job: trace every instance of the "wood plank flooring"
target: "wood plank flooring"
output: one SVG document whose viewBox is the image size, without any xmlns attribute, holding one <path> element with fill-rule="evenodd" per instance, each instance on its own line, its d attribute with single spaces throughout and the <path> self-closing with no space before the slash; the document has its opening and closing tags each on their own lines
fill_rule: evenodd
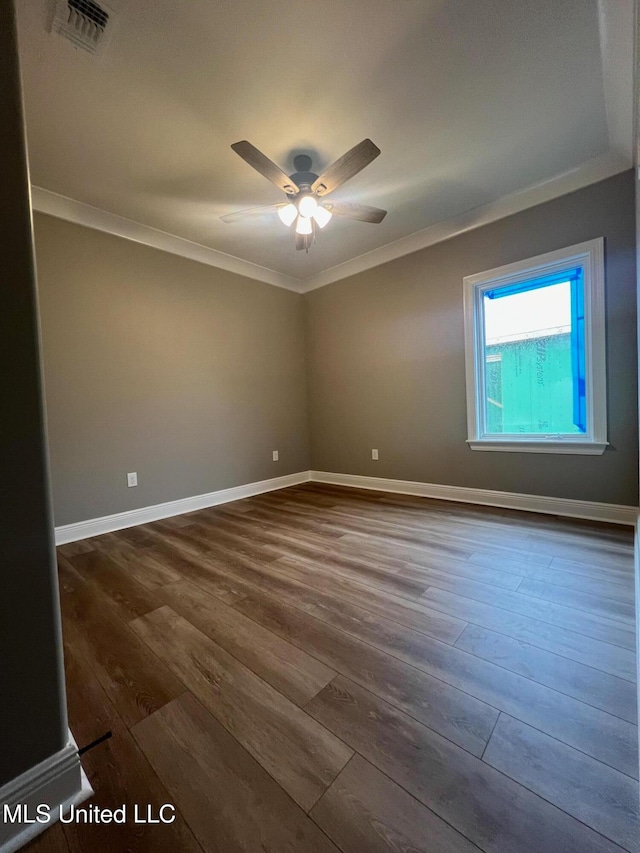
<svg viewBox="0 0 640 853">
<path fill-rule="evenodd" d="M 85 754 L 83 761 L 101 807 L 174 804 L 177 818 L 170 825 L 58 825 L 31 844 L 33 853 L 102 853 L 108 851 L 359 853 L 422 851 L 426 853 L 640 853 L 633 563 L 633 539 L 629 529 L 311 483 L 60 547 L 59 566 L 70 724 L 81 747 L 111 729 L 113 737 Z"/>
</svg>

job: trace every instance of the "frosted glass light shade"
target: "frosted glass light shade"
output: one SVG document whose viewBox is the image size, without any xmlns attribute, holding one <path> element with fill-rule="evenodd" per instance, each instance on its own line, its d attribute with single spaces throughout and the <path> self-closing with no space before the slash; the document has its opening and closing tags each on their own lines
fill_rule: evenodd
<svg viewBox="0 0 640 853">
<path fill-rule="evenodd" d="M 299 216 L 296 226 L 296 234 L 307 235 L 312 233 L 312 223 L 310 218 L 308 217 Z"/>
<path fill-rule="evenodd" d="M 326 208 L 322 207 L 318 205 L 312 214 L 314 219 L 320 228 L 324 228 L 332 218 L 332 213 Z"/>
<path fill-rule="evenodd" d="M 290 226 L 293 222 L 298 214 L 296 207 L 291 203 L 290 203 L 278 209 L 278 215 L 280 219 L 286 226 Z"/>
<path fill-rule="evenodd" d="M 304 196 L 299 200 L 298 209 L 301 216 L 307 218 L 311 217 L 318 206 L 316 199 L 311 196 Z"/>
</svg>

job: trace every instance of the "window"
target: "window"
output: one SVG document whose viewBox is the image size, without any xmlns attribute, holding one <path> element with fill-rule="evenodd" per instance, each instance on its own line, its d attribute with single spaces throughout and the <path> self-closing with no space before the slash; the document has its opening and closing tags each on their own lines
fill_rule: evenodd
<svg viewBox="0 0 640 853">
<path fill-rule="evenodd" d="M 464 285 L 468 428 L 468 443 L 473 450 L 486 450 L 602 454 L 606 447 L 606 398 L 605 379 L 603 239 L 599 239 L 465 278 Z"/>
</svg>

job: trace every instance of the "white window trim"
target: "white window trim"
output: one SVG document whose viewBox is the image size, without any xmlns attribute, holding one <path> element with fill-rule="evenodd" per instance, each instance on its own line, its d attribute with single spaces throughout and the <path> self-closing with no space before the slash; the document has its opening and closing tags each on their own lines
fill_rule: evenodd
<svg viewBox="0 0 640 853">
<path fill-rule="evenodd" d="M 593 240 L 473 275 L 464 278 L 465 353 L 468 432 L 467 442 L 472 450 L 569 454 L 601 455 L 608 445 L 607 436 L 604 266 L 604 239 L 598 238 Z M 587 431 L 585 437 L 554 435 L 484 435 L 481 426 L 485 423 L 484 376 L 484 324 L 482 320 L 482 298 L 487 290 L 568 269 L 580 265 L 584 268 L 585 306 L 585 340 Z"/>
</svg>

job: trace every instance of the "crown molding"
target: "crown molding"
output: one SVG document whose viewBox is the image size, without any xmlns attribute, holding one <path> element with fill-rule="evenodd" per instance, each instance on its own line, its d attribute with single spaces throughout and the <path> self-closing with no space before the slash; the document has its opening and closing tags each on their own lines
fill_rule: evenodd
<svg viewBox="0 0 640 853">
<path fill-rule="evenodd" d="M 249 278 L 300 293 L 301 285 L 300 280 L 282 273 L 253 263 L 112 213 L 37 186 L 31 186 L 32 206 L 34 210 L 69 222 L 100 231 Z"/>
<path fill-rule="evenodd" d="M 397 240 L 305 279 L 296 278 L 114 214 L 36 186 L 32 187 L 32 209 L 57 218 L 107 233 L 294 292 L 306 293 L 501 219 L 603 180 L 632 167 L 631 158 L 616 151 L 610 151 L 569 171 L 468 211 Z"/>
<path fill-rule="evenodd" d="M 301 292 L 306 293 L 454 237 L 598 182 L 631 168 L 631 159 L 617 152 L 610 151 L 605 154 L 588 161 L 571 170 L 460 214 L 450 219 L 436 223 L 426 228 L 319 273 L 302 282 Z"/>
</svg>

